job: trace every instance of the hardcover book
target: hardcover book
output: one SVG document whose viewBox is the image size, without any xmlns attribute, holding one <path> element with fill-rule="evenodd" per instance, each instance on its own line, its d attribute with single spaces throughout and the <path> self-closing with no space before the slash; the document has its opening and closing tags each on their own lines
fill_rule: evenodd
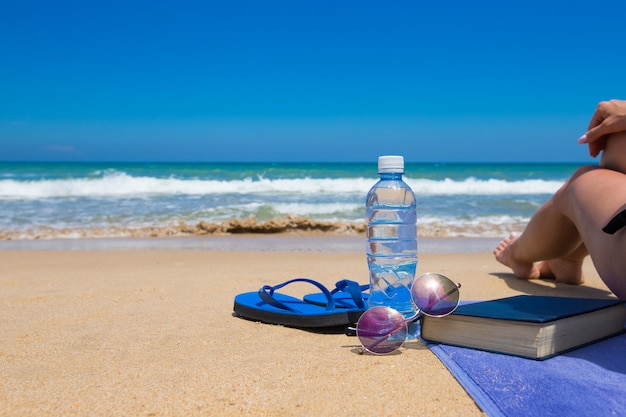
<svg viewBox="0 0 626 417">
<path fill-rule="evenodd" d="M 596 299 L 521 295 L 506 298 L 460 305 L 452 314 L 440 318 L 424 317 L 421 330 L 421 337 L 427 341 L 514 355 L 540 360 L 625 331 L 626 307 L 623 301 L 612 299 Z"/>
</svg>

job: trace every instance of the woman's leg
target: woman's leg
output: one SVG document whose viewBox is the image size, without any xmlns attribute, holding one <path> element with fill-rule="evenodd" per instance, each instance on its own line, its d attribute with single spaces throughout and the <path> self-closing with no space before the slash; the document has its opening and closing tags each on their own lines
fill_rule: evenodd
<svg viewBox="0 0 626 417">
<path fill-rule="evenodd" d="M 552 275 L 560 281 L 578 283 L 582 280 L 582 262 L 588 250 L 598 272 L 609 288 L 620 298 L 626 298 L 626 228 L 613 235 L 606 234 L 601 230 L 615 214 L 623 207 L 626 200 L 626 175 L 615 171 L 590 166 L 581 168 L 535 214 L 521 236 L 507 238 L 494 250 L 497 260 L 512 269 L 515 275 L 521 278 L 538 278 L 542 272 Z M 546 261 L 544 265 L 538 261 Z"/>
<path fill-rule="evenodd" d="M 539 269 L 541 277 L 554 279 L 557 281 L 577 285 L 584 283 L 584 277 L 582 273 L 582 264 L 586 256 L 589 255 L 585 245 L 581 243 L 581 245 L 573 251 L 563 257 L 550 259 L 539 263 Z"/>
</svg>

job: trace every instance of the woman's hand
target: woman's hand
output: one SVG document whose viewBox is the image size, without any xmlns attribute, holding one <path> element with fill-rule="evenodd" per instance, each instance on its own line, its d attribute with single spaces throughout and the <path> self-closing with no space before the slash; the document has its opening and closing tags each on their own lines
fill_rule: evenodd
<svg viewBox="0 0 626 417">
<path fill-rule="evenodd" d="M 578 139 L 578 143 L 582 144 L 587 143 L 589 148 L 589 152 L 592 157 L 596 157 L 605 147 L 608 134 L 626 131 L 626 100 L 611 100 L 605 101 L 599 103 L 593 116 L 589 124 L 587 133 Z"/>
<path fill-rule="evenodd" d="M 605 144 L 600 160 L 599 165 L 601 167 L 621 172 L 626 174 L 626 131 L 612 134 L 604 136 Z"/>
</svg>

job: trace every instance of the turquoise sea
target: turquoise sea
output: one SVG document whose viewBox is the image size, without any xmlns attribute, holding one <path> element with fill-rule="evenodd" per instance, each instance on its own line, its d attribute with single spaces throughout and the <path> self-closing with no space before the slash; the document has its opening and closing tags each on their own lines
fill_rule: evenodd
<svg viewBox="0 0 626 417">
<path fill-rule="evenodd" d="M 113 237 L 132 235 L 133 230 L 149 227 L 158 229 L 183 223 L 193 225 L 202 221 L 217 223 L 234 218 L 242 219 L 255 218 L 257 222 L 293 215 L 312 219 L 344 223 L 365 222 L 364 200 L 368 190 L 378 179 L 376 162 L 368 163 L 32 163 L 0 162 L 0 238 L 11 239 L 106 236 Z M 423 236 L 497 237 L 514 230 L 521 230 L 533 213 L 569 177 L 580 164 L 560 164 L 406 163 L 405 179 L 417 196 L 419 233 Z"/>
</svg>

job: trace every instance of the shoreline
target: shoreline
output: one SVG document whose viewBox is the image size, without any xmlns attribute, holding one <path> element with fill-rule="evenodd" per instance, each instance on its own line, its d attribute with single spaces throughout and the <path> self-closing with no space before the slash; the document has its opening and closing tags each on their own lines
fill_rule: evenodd
<svg viewBox="0 0 626 417">
<path fill-rule="evenodd" d="M 248 235 L 265 236 L 288 235 L 360 236 L 365 236 L 366 222 L 334 221 L 325 221 L 302 217 L 287 216 L 266 221 L 258 221 L 254 218 L 240 219 L 236 218 L 219 223 L 210 223 L 202 221 L 194 225 L 181 222 L 175 225 L 150 225 L 134 227 L 123 225 L 73 227 L 58 227 L 41 225 L 24 229 L 14 229 L 0 228 L 0 241 L 9 240 L 93 239 L 108 238 L 136 238 L 140 239 L 163 238 L 173 238 L 214 237 Z M 498 238 L 509 235 L 512 231 L 523 231 L 528 221 L 525 217 L 501 223 L 484 220 L 469 224 L 462 225 L 444 221 L 435 221 L 421 222 L 418 226 L 418 236 L 429 238 Z"/>
<path fill-rule="evenodd" d="M 159 237 L 145 238 L 123 237 L 40 239 L 0 240 L 0 251 L 106 251 L 200 251 L 275 252 L 364 253 L 366 240 L 364 235 L 354 235 L 323 233 L 309 233 L 303 234 L 281 233 L 272 235 L 261 234 L 212 235 L 201 237 L 194 236 L 186 237 Z M 468 253 L 491 252 L 502 239 L 481 237 L 418 237 L 418 253 Z"/>
</svg>

